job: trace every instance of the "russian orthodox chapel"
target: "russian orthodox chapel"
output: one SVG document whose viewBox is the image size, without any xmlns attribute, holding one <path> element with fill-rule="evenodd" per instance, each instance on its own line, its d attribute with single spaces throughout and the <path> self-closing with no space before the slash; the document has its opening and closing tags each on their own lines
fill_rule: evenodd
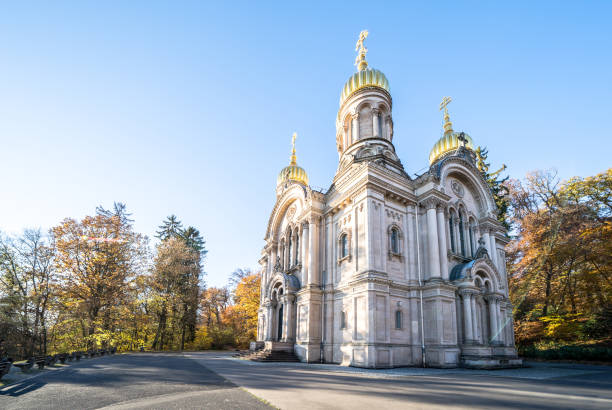
<svg viewBox="0 0 612 410">
<path fill-rule="evenodd" d="M 297 164 L 295 138 L 290 163 L 279 173 L 276 189 L 276 201 L 268 222 L 261 260 L 262 282 L 256 347 L 269 350 L 292 351 L 303 361 L 332 363 L 369 368 L 408 366 L 453 367 L 500 367 L 521 365 L 514 346 L 512 308 L 508 295 L 504 248 L 508 240 L 505 228 L 496 220 L 498 211 L 490 189 L 477 168 L 473 141 L 467 133 L 454 131 L 448 112 L 449 97 L 442 101 L 444 123 L 442 133 L 430 152 L 428 171 L 415 178 L 409 177 L 395 151 L 390 84 L 383 72 L 368 66 L 364 41 L 368 33 L 363 31 L 357 44 L 357 70 L 343 86 L 336 121 L 336 142 L 339 158 L 337 171 L 329 189 L 324 193 L 310 188 L 306 171 Z"/>
</svg>

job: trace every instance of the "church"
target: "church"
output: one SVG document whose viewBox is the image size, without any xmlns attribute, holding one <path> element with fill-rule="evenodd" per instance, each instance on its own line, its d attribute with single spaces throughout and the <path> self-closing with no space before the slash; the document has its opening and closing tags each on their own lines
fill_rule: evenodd
<svg viewBox="0 0 612 410">
<path fill-rule="evenodd" d="M 357 44 L 356 71 L 342 87 L 336 122 L 336 144 L 340 161 L 334 178 L 326 193 L 310 188 L 306 171 L 297 164 L 294 135 L 290 164 L 279 173 L 276 188 L 276 201 L 268 221 L 261 259 L 262 277 L 256 348 L 292 352 L 302 361 L 330 363 L 367 368 L 384 368 L 405 366 L 494 368 L 520 366 L 514 343 L 512 308 L 508 295 L 504 247 L 509 240 L 505 228 L 497 219 L 497 208 L 489 187 L 477 168 L 472 138 L 467 133 L 454 131 L 447 107 L 451 99 L 445 96 L 440 107 L 443 112 L 443 128 L 429 155 L 430 169 L 415 178 L 409 177 L 395 151 L 390 84 L 383 72 L 368 66 L 364 41 L 369 33 L 362 31 Z"/>
</svg>

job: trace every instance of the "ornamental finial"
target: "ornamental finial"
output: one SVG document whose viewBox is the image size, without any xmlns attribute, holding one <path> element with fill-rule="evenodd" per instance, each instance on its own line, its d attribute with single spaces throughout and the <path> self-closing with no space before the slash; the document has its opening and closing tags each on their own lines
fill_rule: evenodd
<svg viewBox="0 0 612 410">
<path fill-rule="evenodd" d="M 295 146 L 295 142 L 297 137 L 297 133 L 295 131 L 292 136 L 292 154 L 290 158 L 290 165 L 296 165 L 297 163 L 296 151 Z"/>
<path fill-rule="evenodd" d="M 443 97 L 443 99 L 441 103 L 440 104 L 440 110 L 444 110 L 444 137 L 453 133 L 452 124 L 452 122 L 450 122 L 450 117 L 448 113 L 447 105 L 451 102 L 452 102 L 452 98 L 447 96 L 448 97 Z"/>
<path fill-rule="evenodd" d="M 355 51 L 359 52 L 358 53 L 355 61 L 355 65 L 357 66 L 359 71 L 362 71 L 366 69 L 368 65 L 366 58 L 367 49 L 364 45 L 364 42 L 368 35 L 369 34 L 367 30 L 362 30 L 360 33 L 358 41 L 357 40 Z"/>
</svg>

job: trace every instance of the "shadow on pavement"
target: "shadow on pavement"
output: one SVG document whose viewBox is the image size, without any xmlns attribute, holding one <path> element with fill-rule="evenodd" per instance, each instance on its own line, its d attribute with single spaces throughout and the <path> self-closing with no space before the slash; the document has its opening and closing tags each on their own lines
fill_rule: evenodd
<svg viewBox="0 0 612 410">
<path fill-rule="evenodd" d="M 17 397 L 35 390 L 47 384 L 35 379 L 30 379 L 15 383 L 1 389 L 0 390 L 0 396 L 6 396 Z"/>
</svg>

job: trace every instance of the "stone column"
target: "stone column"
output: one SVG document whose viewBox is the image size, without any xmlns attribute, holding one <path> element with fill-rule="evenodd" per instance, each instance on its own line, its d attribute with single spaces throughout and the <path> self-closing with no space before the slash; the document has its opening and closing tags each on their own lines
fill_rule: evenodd
<svg viewBox="0 0 612 410">
<path fill-rule="evenodd" d="M 265 323 L 266 328 L 265 333 L 265 340 L 269 341 L 273 340 L 274 315 L 274 306 L 272 302 L 271 301 L 267 301 L 265 305 L 266 307 L 267 317 Z"/>
<path fill-rule="evenodd" d="M 439 244 L 439 256 L 440 264 L 441 276 L 444 280 L 448 280 L 449 278 L 448 258 L 447 253 L 447 247 L 445 229 L 445 211 L 441 206 L 437 208 L 437 233 Z"/>
<path fill-rule="evenodd" d="M 469 225 L 470 239 L 470 254 L 473 258 L 475 256 L 475 252 L 477 247 L 476 244 L 477 243 L 475 239 L 475 229 L 473 225 Z"/>
<path fill-rule="evenodd" d="M 308 281 L 308 285 L 319 285 L 318 258 L 318 231 L 316 222 L 315 217 L 312 217 L 309 222 L 309 258 Z"/>
<path fill-rule="evenodd" d="M 472 295 L 471 299 L 472 321 L 473 337 L 476 342 L 480 343 L 480 339 L 478 329 L 478 325 L 479 325 L 477 309 L 476 302 L 476 295 Z"/>
<path fill-rule="evenodd" d="M 509 321 L 509 332 L 510 340 L 507 341 L 508 345 L 512 347 L 516 346 L 515 345 L 515 336 L 513 326 L 511 321 Z M 512 315 L 512 310 L 510 309 L 509 308 L 508 319 L 511 319 Z"/>
<path fill-rule="evenodd" d="M 372 134 L 374 138 L 376 138 L 380 137 L 380 132 L 379 134 L 380 126 L 380 111 L 377 109 L 375 107 L 372 111 L 373 121 L 372 120 L 373 128 L 373 132 Z"/>
<path fill-rule="evenodd" d="M 284 268 L 285 271 L 291 268 L 291 252 L 290 239 L 290 235 L 288 235 L 286 239 L 285 245 L 285 249 L 284 260 L 285 261 Z"/>
<path fill-rule="evenodd" d="M 500 299 L 496 297 L 495 305 L 495 309 L 497 325 L 498 333 L 496 339 L 496 340 L 499 344 L 503 344 L 504 338 L 504 331 L 503 333 L 504 325 L 504 319 L 501 315 L 500 306 Z"/>
<path fill-rule="evenodd" d="M 308 266 L 307 261 L 307 257 L 309 236 L 309 232 L 308 223 L 302 223 L 302 232 L 301 245 L 302 249 L 301 254 L 301 285 L 304 286 L 307 282 Z"/>
<path fill-rule="evenodd" d="M 291 294 L 287 294 L 285 298 L 285 310 L 286 308 L 285 321 L 286 325 L 285 326 L 286 331 L 285 336 L 285 340 L 289 342 L 295 341 L 295 328 L 296 328 L 294 315 L 293 314 L 293 308 L 295 296 Z"/>
<path fill-rule="evenodd" d="M 464 227 L 463 225 L 464 231 L 464 239 L 465 255 L 466 257 L 470 257 L 472 255 L 469 231 L 469 220 L 466 215 L 464 218 Z"/>
<path fill-rule="evenodd" d="M 343 151 L 347 149 L 347 148 L 350 144 L 350 138 L 347 125 L 343 126 Z"/>
<path fill-rule="evenodd" d="M 455 250 L 456 254 L 460 255 L 461 253 L 461 242 L 460 227 L 458 215 L 456 219 L 454 222 L 454 226 L 455 246 Z"/>
<path fill-rule="evenodd" d="M 497 268 L 498 270 L 500 269 L 497 262 L 497 249 L 496 244 L 495 235 L 494 231 L 491 231 L 489 236 L 490 244 L 490 257 L 493 263 Z"/>
<path fill-rule="evenodd" d="M 497 306 L 496 308 L 497 302 L 495 296 L 490 295 L 488 298 L 489 304 L 489 312 L 491 332 L 490 339 L 490 344 L 495 344 L 498 339 L 498 332 L 499 330 L 497 316 Z"/>
<path fill-rule="evenodd" d="M 374 262 L 375 262 L 374 255 L 374 249 L 375 233 L 373 229 L 373 223 L 374 219 L 373 215 L 374 209 L 374 200 L 367 198 L 366 201 L 366 211 L 364 228 L 365 238 L 365 245 L 367 256 L 367 269 L 375 269 Z"/>
<path fill-rule="evenodd" d="M 352 120 L 351 131 L 352 143 L 354 143 L 358 141 L 360 137 L 359 126 L 359 120 L 358 122 L 359 113 L 356 113 L 351 116 Z"/>
<path fill-rule="evenodd" d="M 437 200 L 428 200 L 424 203 L 427 209 L 426 215 L 428 243 L 429 269 L 430 273 L 429 278 L 440 278 L 440 268 L 439 257 L 440 253 L 438 243 L 438 232 L 436 216 L 436 210 Z"/>
<path fill-rule="evenodd" d="M 294 262 L 296 266 L 299 265 L 300 261 L 302 257 L 301 250 L 301 234 L 300 230 L 296 227 L 295 240 L 295 253 Z"/>
<path fill-rule="evenodd" d="M 472 296 L 470 292 L 463 292 L 461 294 L 463 301 L 464 313 L 463 311 L 464 321 L 464 336 L 465 334 L 464 341 L 466 343 L 473 343 L 474 338 L 473 333 L 472 315 L 471 302 L 471 298 Z"/>
<path fill-rule="evenodd" d="M 264 289 L 268 281 L 269 276 L 269 272 L 270 260 L 271 252 L 268 252 L 268 257 L 267 255 L 268 260 L 262 269 L 262 273 L 260 283 L 260 303 L 263 304 L 265 298 Z"/>
<path fill-rule="evenodd" d="M 290 311 L 289 300 L 288 295 L 285 295 L 282 300 L 283 302 L 283 322 L 282 341 L 286 342 L 289 341 L 289 331 Z"/>
<path fill-rule="evenodd" d="M 333 284 L 332 268 L 334 263 L 333 262 L 333 245 L 334 243 L 332 229 L 332 216 L 328 215 L 325 220 L 326 220 L 325 239 L 325 267 L 326 273 L 325 284 Z"/>
<path fill-rule="evenodd" d="M 383 133 L 387 135 L 384 137 L 390 141 L 392 141 L 393 131 L 393 124 L 392 119 L 390 115 L 385 116 L 385 130 Z"/>
</svg>

